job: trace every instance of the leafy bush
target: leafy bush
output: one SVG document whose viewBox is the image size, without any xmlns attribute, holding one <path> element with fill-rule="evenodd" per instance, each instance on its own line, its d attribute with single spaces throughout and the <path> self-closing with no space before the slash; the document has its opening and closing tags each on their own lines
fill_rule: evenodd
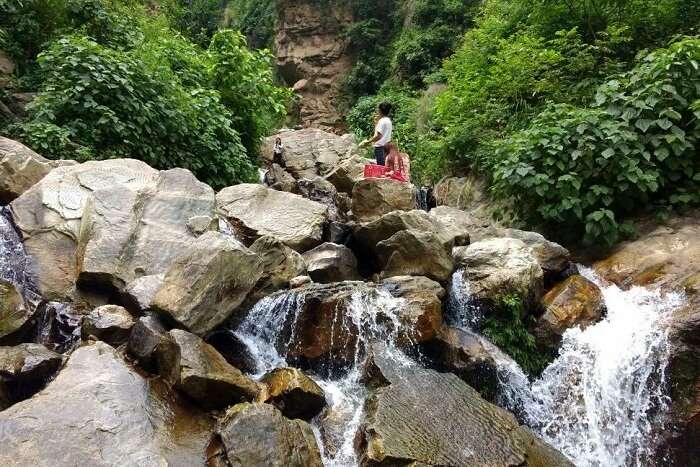
<svg viewBox="0 0 700 467">
<path fill-rule="evenodd" d="M 228 27 L 240 30 L 246 37 L 252 48 L 272 48 L 275 31 L 275 24 L 277 15 L 276 10 L 276 0 L 233 0 L 228 2 L 224 20 L 224 24 Z"/>
<path fill-rule="evenodd" d="M 599 87 L 594 105 L 589 109 L 556 104 L 537 117 L 528 128 L 495 145 L 494 181 L 497 193 L 516 197 L 531 223 L 566 226 L 575 232 L 585 231 L 585 241 L 614 243 L 626 229 L 620 220 L 652 202 L 677 206 L 700 204 L 697 187 L 700 180 L 700 161 L 696 148 L 700 133 L 697 120 L 700 116 L 697 109 L 700 90 L 697 81 L 700 59 L 700 40 L 688 37 L 668 47 L 640 57 L 636 67 Z"/>
<path fill-rule="evenodd" d="M 31 118 L 21 126 L 22 137 L 31 147 L 51 157 L 79 158 L 83 160 L 122 157 L 138 158 L 157 168 L 185 167 L 216 188 L 254 178 L 254 169 L 237 132 L 231 124 L 233 115 L 222 103 L 218 93 L 211 90 L 182 88 L 173 74 L 168 80 L 161 76 L 153 77 L 140 61 L 124 52 L 102 46 L 84 37 L 70 36 L 57 41 L 39 57 L 40 68 L 46 79 L 39 95 L 31 107 Z"/>
</svg>

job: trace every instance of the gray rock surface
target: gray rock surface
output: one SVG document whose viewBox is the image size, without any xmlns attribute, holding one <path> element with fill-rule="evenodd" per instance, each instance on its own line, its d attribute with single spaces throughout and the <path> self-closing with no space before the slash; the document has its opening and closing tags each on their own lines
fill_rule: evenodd
<svg viewBox="0 0 700 467">
<path fill-rule="evenodd" d="M 288 419 L 300 419 L 308 421 L 318 415 L 326 404 L 325 395 L 320 386 L 298 369 L 292 368 L 278 368 L 264 375 L 260 382 L 265 386 L 260 398 L 264 402 L 270 403 L 279 409 Z"/>
<path fill-rule="evenodd" d="M 363 223 L 370 222 L 392 211 L 409 211 L 414 209 L 416 204 L 413 185 L 385 178 L 367 178 L 359 181 L 354 185 L 352 195 L 352 212 L 358 222 Z"/>
<path fill-rule="evenodd" d="M 17 288 L 10 282 L 0 279 L 0 340 L 3 340 L 18 332 L 29 323 L 31 316 L 30 311 L 28 310 L 24 300 Z"/>
<path fill-rule="evenodd" d="M 271 293 L 277 290 L 287 287 L 292 279 L 298 276 L 305 275 L 307 270 L 307 266 L 302 256 L 279 240 L 273 237 L 267 236 L 262 236 L 251 245 L 250 250 L 258 255 L 262 262 L 263 274 L 257 287 L 262 293 Z"/>
<path fill-rule="evenodd" d="M 54 373 L 58 370 L 65 360 L 64 356 L 51 350 L 40 344 L 27 343 L 9 347 L 0 347 L 0 411 L 11 404 L 27 398 L 40 390 Z"/>
<path fill-rule="evenodd" d="M 114 305 L 106 305 L 94 309 L 82 319 L 81 330 L 83 339 L 93 336 L 104 342 L 114 346 L 117 346 L 127 341 L 129 337 L 131 329 L 135 322 L 134 318 L 131 315 L 125 308 Z"/>
<path fill-rule="evenodd" d="M 382 277 L 401 276 L 409 275 L 424 276 L 434 280 L 443 282 L 447 280 L 453 272 L 454 264 L 450 254 L 438 237 L 434 233 L 415 230 L 402 230 L 389 238 L 378 243 L 376 247 Z"/>
<path fill-rule="evenodd" d="M 358 264 L 354 253 L 347 246 L 331 243 L 325 243 L 303 254 L 303 258 L 307 266 L 308 273 L 315 283 L 327 283 L 340 282 L 348 280 L 360 280 L 361 278 L 357 270 Z"/>
</svg>

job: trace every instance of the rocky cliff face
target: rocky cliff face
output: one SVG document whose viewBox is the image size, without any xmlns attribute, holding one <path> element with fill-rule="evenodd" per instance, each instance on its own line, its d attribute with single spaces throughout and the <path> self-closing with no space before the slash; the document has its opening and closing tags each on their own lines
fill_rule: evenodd
<svg viewBox="0 0 700 467">
<path fill-rule="evenodd" d="M 341 36 L 345 26 L 352 21 L 352 12 L 349 2 L 320 2 L 312 0 L 278 0 L 277 32 L 275 39 L 275 46 L 280 74 L 288 85 L 292 86 L 299 97 L 299 117 L 301 125 L 305 127 L 318 127 L 338 131 L 345 126 L 339 110 L 342 106 L 340 91 L 344 76 L 351 70 L 352 62 L 348 47 L 348 41 Z"/>
</svg>

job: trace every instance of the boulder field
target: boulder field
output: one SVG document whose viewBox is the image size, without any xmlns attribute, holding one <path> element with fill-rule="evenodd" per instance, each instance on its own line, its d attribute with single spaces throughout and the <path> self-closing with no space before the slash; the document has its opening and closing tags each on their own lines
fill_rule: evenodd
<svg viewBox="0 0 700 467">
<path fill-rule="evenodd" d="M 130 158 L 87 162 L 49 161 L 17 142 L 0 137 L 0 202 L 7 227 L 22 240 L 11 245 L 13 254 L 26 255 L 28 281 L 19 282 L 4 259 L 14 237 L 0 230 L 0 300 L 0 465 L 100 465 L 321 466 L 327 457 L 347 448 L 353 452 L 358 465 L 493 466 L 570 466 L 572 462 L 494 402 L 503 352 L 484 336 L 449 321 L 454 282 L 468 283 L 470 304 L 493 314 L 505 296 L 520 300 L 524 320 L 542 352 L 556 353 L 566 329 L 595 325 L 606 313 L 599 287 L 581 274 L 575 274 L 568 250 L 537 233 L 508 228 L 488 219 L 488 200 L 476 179 L 445 179 L 436 190 L 440 206 L 428 212 L 417 209 L 414 186 L 391 180 L 362 178 L 363 159 L 352 138 L 309 129 L 280 133 L 286 148 L 282 164 L 273 163 L 267 141 L 262 152 L 269 170 L 266 184 L 239 184 L 216 192 L 184 169 L 160 171 Z M 624 287 L 647 285 L 686 292 L 687 304 L 671 316 L 669 379 L 672 418 L 664 449 L 684 466 L 698 458 L 700 353 L 700 214 L 648 227 L 636 241 L 622 244 L 594 267 L 601 280 Z M 339 396 L 327 387 L 328 378 L 356 371 L 362 385 L 358 416 L 346 447 L 328 442 Z M 236 331 L 256 309 L 263 318 L 255 326 L 277 325 L 263 340 L 285 360 L 274 368 L 261 366 L 260 346 Z M 380 303 L 369 315 L 358 316 L 358 303 Z M 386 327 L 382 342 L 370 342 L 374 326 Z M 389 359 L 388 346 L 402 353 L 410 364 Z"/>
</svg>

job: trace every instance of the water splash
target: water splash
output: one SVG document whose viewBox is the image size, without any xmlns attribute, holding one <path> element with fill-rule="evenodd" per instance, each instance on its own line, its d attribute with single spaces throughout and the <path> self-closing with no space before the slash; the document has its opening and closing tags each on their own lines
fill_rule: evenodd
<svg viewBox="0 0 700 467">
<path fill-rule="evenodd" d="M 475 302 L 471 294 L 471 286 L 462 269 L 458 269 L 451 277 L 448 287 L 449 293 L 446 305 L 445 318 L 448 323 L 453 326 L 466 328 L 472 330 L 478 330 L 483 318 L 483 310 Z"/>
<path fill-rule="evenodd" d="M 390 357 L 399 365 L 413 365 L 413 361 L 398 348 L 397 342 L 407 331 L 400 318 L 400 311 L 405 305 L 405 300 L 392 296 L 389 292 L 362 286 L 352 293 L 346 307 L 346 312 L 340 316 L 334 326 L 342 326 L 349 334 L 351 329 L 357 331 L 353 345 L 355 353 L 346 370 L 337 376 L 314 378 L 326 394 L 328 408 L 313 421 L 312 426 L 317 437 L 325 465 L 331 467 L 358 466 L 357 455 L 354 448 L 354 438 L 362 419 L 362 408 L 368 393 L 361 381 L 361 366 L 371 345 L 377 341 L 384 344 Z M 257 362 L 256 378 L 275 368 L 287 366 L 287 352 L 295 342 L 295 332 L 303 306 L 305 289 L 300 289 L 266 297 L 256 304 L 246 318 L 233 333 L 246 344 Z"/>
<path fill-rule="evenodd" d="M 20 235 L 15 228 L 9 209 L 3 206 L 0 210 L 0 278 L 12 283 L 17 287 L 19 292 L 28 299 L 34 302 L 38 301 L 39 297 L 31 274 L 29 260 L 26 254 Z"/>
<path fill-rule="evenodd" d="M 669 405 L 665 374 L 670 354 L 667 325 L 670 314 L 683 304 L 684 298 L 681 294 L 662 292 L 639 287 L 624 291 L 614 285 L 604 285 L 590 269 L 580 269 L 583 275 L 600 287 L 608 312 L 602 321 L 585 329 L 571 328 L 564 334 L 558 358 L 546 368 L 540 378 L 531 382 L 514 361 L 507 357 L 496 358 L 501 382 L 500 404 L 518 414 L 526 424 L 580 467 L 616 467 L 649 465 L 655 450 L 655 437 L 663 428 L 663 421 Z M 473 316 L 469 309 L 466 317 Z"/>
</svg>

